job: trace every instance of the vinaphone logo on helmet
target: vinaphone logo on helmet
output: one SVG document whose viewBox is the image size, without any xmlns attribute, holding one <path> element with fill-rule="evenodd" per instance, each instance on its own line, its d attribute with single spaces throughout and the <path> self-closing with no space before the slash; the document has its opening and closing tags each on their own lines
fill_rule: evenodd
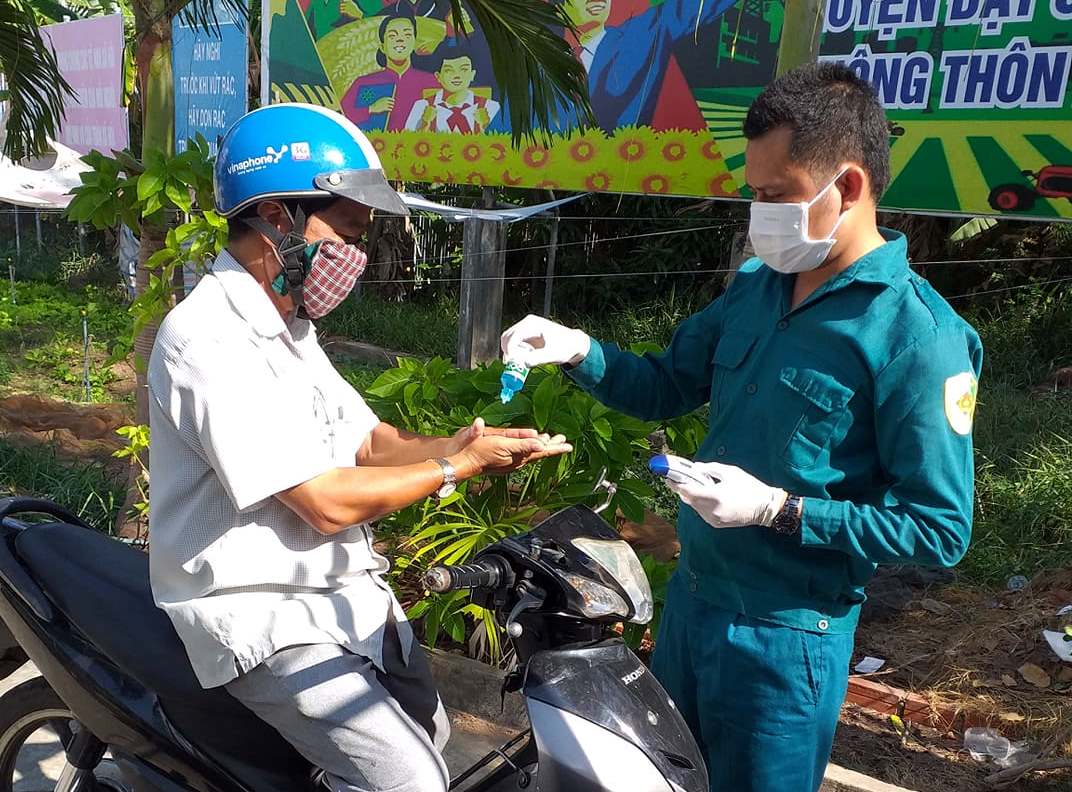
<svg viewBox="0 0 1072 792">
<path fill-rule="evenodd" d="M 288 151 L 288 145 L 282 145 L 278 151 L 270 146 L 266 147 L 265 154 L 261 156 L 251 157 L 232 163 L 226 171 L 231 175 L 239 175 L 264 169 L 269 166 L 277 164 Z"/>
</svg>

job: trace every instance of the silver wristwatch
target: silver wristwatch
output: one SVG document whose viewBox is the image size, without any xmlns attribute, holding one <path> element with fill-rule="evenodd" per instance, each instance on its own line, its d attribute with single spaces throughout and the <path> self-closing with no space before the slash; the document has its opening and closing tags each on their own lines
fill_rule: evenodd
<svg viewBox="0 0 1072 792">
<path fill-rule="evenodd" d="M 799 533 L 802 521 L 803 497 L 790 494 L 781 510 L 774 518 L 771 527 L 779 534 L 790 536 Z"/>
<path fill-rule="evenodd" d="M 441 500 L 449 497 L 456 491 L 458 482 L 456 472 L 453 466 L 445 458 L 436 458 L 434 461 L 441 467 L 443 475 L 443 482 L 434 495 Z"/>
</svg>

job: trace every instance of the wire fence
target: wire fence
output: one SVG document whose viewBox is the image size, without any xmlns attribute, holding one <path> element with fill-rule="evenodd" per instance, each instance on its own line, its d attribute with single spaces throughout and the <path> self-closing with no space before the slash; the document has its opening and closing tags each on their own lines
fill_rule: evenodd
<svg viewBox="0 0 1072 792">
<path fill-rule="evenodd" d="M 704 225 L 612 236 L 602 236 L 556 243 L 508 246 L 497 251 L 472 253 L 454 252 L 375 261 L 378 267 L 405 265 L 432 267 L 446 263 L 456 263 L 465 258 L 508 253 L 526 253 L 584 247 L 592 250 L 597 246 L 722 230 L 728 227 L 746 228 L 748 224 L 747 219 L 739 217 L 671 217 L 605 216 L 599 217 L 568 216 L 553 218 L 560 222 L 586 221 L 661 222 L 703 222 Z M 698 263 L 695 267 L 611 272 L 556 273 L 554 281 L 585 281 L 653 277 L 663 278 L 726 274 L 737 271 L 735 267 L 705 267 Z M 408 277 L 364 278 L 360 283 L 367 285 L 419 286 L 487 281 L 531 281 L 542 276 L 527 274 L 519 275 L 473 277 L 428 275 Z M 929 268 L 940 266 L 988 266 L 1072 262 L 1072 255 L 1056 256 L 1028 256 L 916 261 L 911 263 Z M 959 294 L 946 298 L 951 301 L 1039 286 L 1045 286 L 1072 281 L 1072 275 L 1011 286 Z M 0 214 L 32 215 L 36 213 L 62 215 L 64 210 L 54 209 L 0 208 Z"/>
</svg>

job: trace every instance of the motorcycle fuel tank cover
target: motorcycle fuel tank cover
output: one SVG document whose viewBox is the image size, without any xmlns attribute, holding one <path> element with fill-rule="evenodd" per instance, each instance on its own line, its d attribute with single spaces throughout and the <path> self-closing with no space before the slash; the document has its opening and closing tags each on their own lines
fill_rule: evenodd
<svg viewBox="0 0 1072 792">
<path fill-rule="evenodd" d="M 685 790 L 707 789 L 706 768 L 687 725 L 662 687 L 629 649 L 617 638 L 587 647 L 542 651 L 533 656 L 528 666 L 524 688 L 524 696 L 585 719 L 619 736 L 641 750 L 668 780 Z"/>
</svg>

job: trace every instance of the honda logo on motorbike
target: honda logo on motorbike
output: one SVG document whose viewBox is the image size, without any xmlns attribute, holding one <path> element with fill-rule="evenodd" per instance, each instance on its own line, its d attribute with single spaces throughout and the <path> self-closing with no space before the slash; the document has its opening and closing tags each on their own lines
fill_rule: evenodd
<svg viewBox="0 0 1072 792">
<path fill-rule="evenodd" d="M 642 676 L 645 672 L 645 666 L 639 666 L 636 670 L 621 678 L 621 680 L 626 686 L 634 682 Z"/>
</svg>

